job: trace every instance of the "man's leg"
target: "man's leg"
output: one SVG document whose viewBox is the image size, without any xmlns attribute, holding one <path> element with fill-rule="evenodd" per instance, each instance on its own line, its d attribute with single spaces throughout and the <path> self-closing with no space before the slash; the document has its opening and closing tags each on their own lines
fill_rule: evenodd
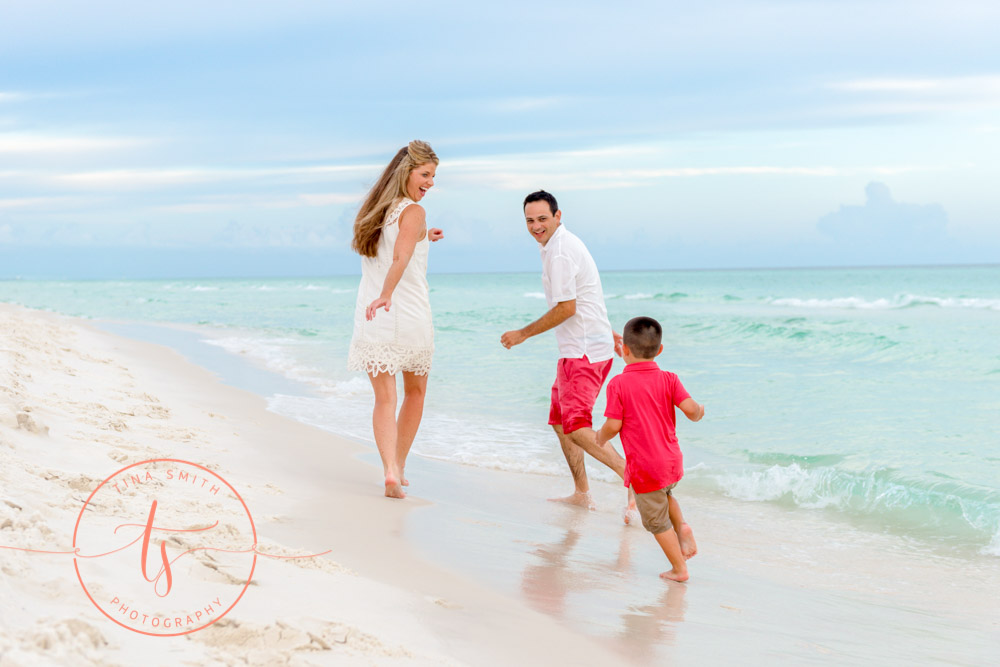
<svg viewBox="0 0 1000 667">
<path fill-rule="evenodd" d="M 582 427 L 573 431 L 569 436 L 572 442 L 580 448 L 611 469 L 623 479 L 625 471 L 625 460 L 613 447 L 609 442 L 600 447 L 597 442 L 596 432 L 590 427 Z"/>
<path fill-rule="evenodd" d="M 572 442 L 611 469 L 623 480 L 625 473 L 625 460 L 609 442 L 598 447 L 596 433 L 592 427 L 592 411 L 601 389 L 610 372 L 612 364 L 611 360 L 590 364 L 585 357 L 581 360 L 567 360 L 566 374 L 561 401 L 565 406 L 564 410 L 567 421 L 575 427 L 569 435 Z M 636 515 L 634 496 L 630 488 L 627 504 L 623 514 L 623 519 L 626 524 L 635 523 Z"/>
<path fill-rule="evenodd" d="M 549 499 L 555 502 L 563 502 L 593 509 L 596 509 L 589 492 L 589 483 L 584 462 L 584 451 L 572 441 L 570 437 L 564 434 L 562 425 L 554 424 L 552 426 L 559 440 L 565 458 L 569 467 L 574 482 L 575 490 L 573 494 L 566 497 Z"/>
<path fill-rule="evenodd" d="M 596 432 L 592 428 L 583 427 L 570 434 L 570 440 L 596 459 L 610 468 L 624 480 L 625 460 L 614 448 L 609 442 L 600 448 L 597 444 Z M 634 493 L 630 487 L 628 494 L 627 504 L 623 512 L 623 520 L 626 525 L 637 523 L 638 515 Z"/>
<path fill-rule="evenodd" d="M 553 428 L 559 440 L 561 448 L 573 478 L 575 490 L 571 496 L 548 499 L 555 502 L 562 502 L 585 507 L 592 510 L 596 508 L 590 496 L 583 451 L 564 433 L 562 423 L 561 392 L 565 391 L 566 367 L 566 359 L 560 359 L 557 363 L 556 378 L 551 389 L 549 423 Z"/>
</svg>

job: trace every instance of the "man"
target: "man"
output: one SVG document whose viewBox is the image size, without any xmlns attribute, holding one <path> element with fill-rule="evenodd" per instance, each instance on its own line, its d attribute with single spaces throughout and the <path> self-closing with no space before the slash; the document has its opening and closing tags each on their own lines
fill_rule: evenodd
<svg viewBox="0 0 1000 667">
<path fill-rule="evenodd" d="M 572 495 L 554 500 L 594 509 L 584 462 L 584 450 L 619 474 L 624 476 L 625 462 L 609 443 L 599 446 L 592 425 L 593 406 L 610 371 L 614 354 L 620 354 L 621 336 L 613 332 L 608 319 L 600 277 L 594 260 L 581 240 L 561 225 L 561 214 L 554 196 L 543 190 L 527 195 L 523 208 L 528 231 L 540 245 L 543 286 L 549 309 L 542 317 L 521 329 L 508 331 L 502 335 L 501 342 L 507 350 L 531 337 L 554 328 L 560 353 L 555 382 L 552 387 L 549 421 L 556 433 L 573 478 L 575 489 Z M 631 518 L 627 509 L 626 522 Z"/>
</svg>

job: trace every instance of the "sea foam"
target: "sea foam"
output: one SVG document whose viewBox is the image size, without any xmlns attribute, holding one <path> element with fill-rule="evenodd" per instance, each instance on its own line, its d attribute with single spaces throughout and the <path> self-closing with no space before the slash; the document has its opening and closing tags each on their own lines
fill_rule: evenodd
<svg viewBox="0 0 1000 667">
<path fill-rule="evenodd" d="M 813 298 L 771 298 L 766 301 L 772 305 L 797 308 L 879 310 L 900 309 L 921 306 L 935 306 L 945 308 L 963 308 L 1000 310 L 1000 299 L 961 297 L 938 297 L 904 294 L 891 298 L 866 299 L 859 297 Z"/>
</svg>

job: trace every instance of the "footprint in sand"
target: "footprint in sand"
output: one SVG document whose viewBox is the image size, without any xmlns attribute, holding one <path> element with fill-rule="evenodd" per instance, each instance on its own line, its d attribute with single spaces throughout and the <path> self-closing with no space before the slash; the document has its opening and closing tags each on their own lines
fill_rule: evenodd
<svg viewBox="0 0 1000 667">
<path fill-rule="evenodd" d="M 20 647 L 26 651 L 43 651 L 50 659 L 59 656 L 66 658 L 73 656 L 73 665 L 96 665 L 104 663 L 98 652 L 108 646 L 109 642 L 102 633 L 93 626 L 79 619 L 70 618 L 56 621 L 49 620 L 39 621 L 39 627 L 20 634 Z"/>
<path fill-rule="evenodd" d="M 44 435 L 48 434 L 49 430 L 48 426 L 44 425 L 39 422 L 26 412 L 19 412 L 16 416 L 18 428 L 33 433 Z"/>
<path fill-rule="evenodd" d="M 371 658 L 414 658 L 413 654 L 404 648 L 387 645 L 376 638 L 347 625 L 312 618 L 298 619 L 290 623 L 278 622 L 266 625 L 238 621 L 224 618 L 205 629 L 190 636 L 195 640 L 214 648 L 228 656 L 236 655 L 246 659 L 252 655 L 257 664 L 286 664 L 295 659 L 295 655 L 303 652 L 332 651 Z"/>
</svg>

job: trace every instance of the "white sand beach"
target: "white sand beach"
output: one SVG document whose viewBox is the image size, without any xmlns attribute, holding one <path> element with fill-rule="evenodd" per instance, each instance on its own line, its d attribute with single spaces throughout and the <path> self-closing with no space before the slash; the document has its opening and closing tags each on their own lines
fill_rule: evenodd
<svg viewBox="0 0 1000 667">
<path fill-rule="evenodd" d="M 624 491 L 616 484 L 595 483 L 596 513 L 544 501 L 566 489 L 562 477 L 495 471 L 413 456 L 407 470 L 413 486 L 405 502 L 382 498 L 377 456 L 371 447 L 275 414 L 262 396 L 232 387 L 170 348 L 109 334 L 88 321 L 0 304 L 0 547 L 0 579 L 0 665 L 227 664 L 295 665 L 354 664 L 731 664 L 742 660 L 775 664 L 992 664 L 1000 651 L 1000 626 L 996 603 L 1000 573 L 993 557 L 932 557 L 901 539 L 778 507 L 685 494 L 684 512 L 695 527 L 700 549 L 688 584 L 666 584 L 655 575 L 666 565 L 645 530 L 623 527 L 618 516 Z M 71 556 L 23 551 L 71 551 L 76 517 L 98 483 L 123 466 L 154 458 L 182 459 L 207 466 L 238 489 L 255 520 L 260 552 L 283 556 L 326 555 L 298 560 L 259 557 L 247 592 L 224 618 L 208 627 L 179 637 L 149 637 L 112 624 L 83 593 Z M 241 588 L 240 572 L 216 559 L 199 558 L 179 574 L 236 592 Z M 183 510 L 197 517 L 204 508 L 194 501 Z"/>
<path fill-rule="evenodd" d="M 121 628 L 105 618 L 84 594 L 74 572 L 73 557 L 0 548 L 0 665 L 249 664 L 544 664 L 559 657 L 575 664 L 610 664 L 615 654 L 545 615 L 418 557 L 401 532 L 402 522 L 422 501 L 391 502 L 379 496 L 377 471 L 357 459 L 358 445 L 268 412 L 262 398 L 221 384 L 214 376 L 167 349 L 106 334 L 79 320 L 4 305 L 0 307 L 0 546 L 43 551 L 70 551 L 75 520 L 92 489 L 115 470 L 141 460 L 170 457 L 208 465 L 238 488 L 256 519 L 261 551 L 296 556 L 330 550 L 326 556 L 300 560 L 259 559 L 248 591 L 226 617 L 202 630 L 180 637 L 150 637 Z M 202 567 L 200 577 L 218 577 L 219 572 Z"/>
</svg>

